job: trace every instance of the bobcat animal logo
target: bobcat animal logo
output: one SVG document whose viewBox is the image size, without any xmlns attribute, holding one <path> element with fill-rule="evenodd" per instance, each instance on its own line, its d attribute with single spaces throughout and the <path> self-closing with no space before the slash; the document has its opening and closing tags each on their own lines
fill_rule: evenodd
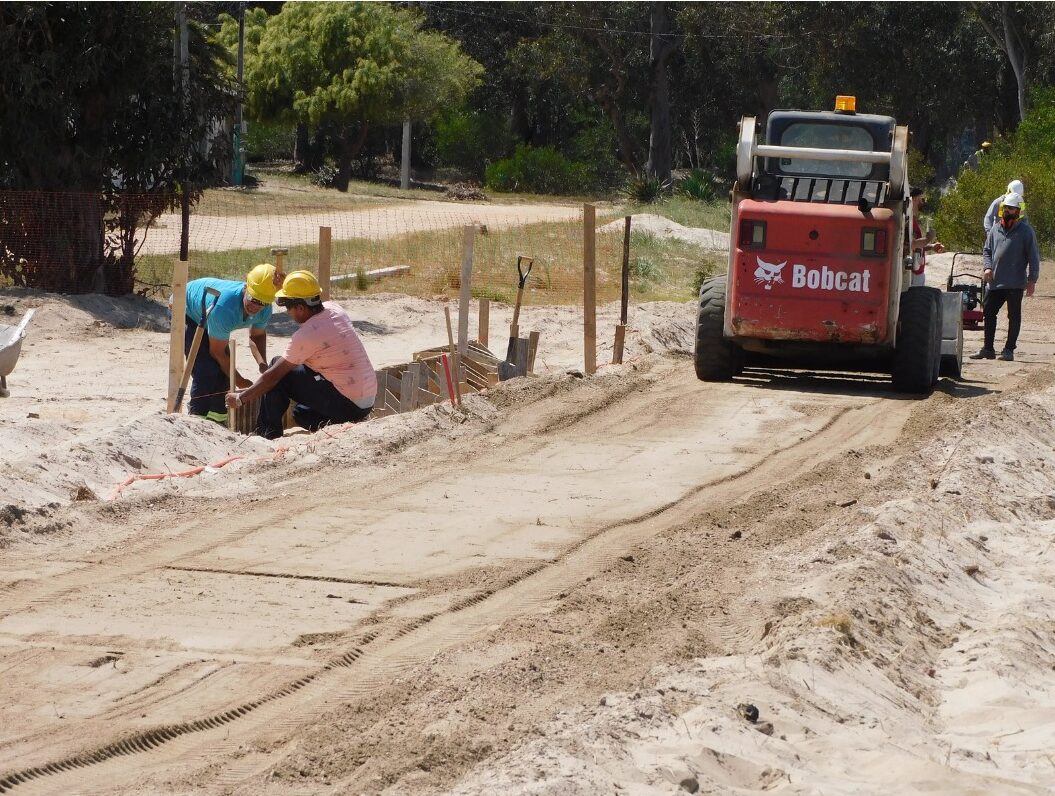
<svg viewBox="0 0 1055 796">
<path fill-rule="evenodd" d="M 758 284 L 763 285 L 764 289 L 771 290 L 774 283 L 784 283 L 781 273 L 782 269 L 787 265 L 787 260 L 778 264 L 766 262 L 757 257 L 757 267 L 754 273 L 755 281 Z"/>
</svg>

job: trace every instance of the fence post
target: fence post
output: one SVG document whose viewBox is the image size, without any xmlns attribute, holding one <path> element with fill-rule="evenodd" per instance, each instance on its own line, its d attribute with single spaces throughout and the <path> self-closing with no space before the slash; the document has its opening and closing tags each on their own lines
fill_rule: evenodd
<svg viewBox="0 0 1055 796">
<path fill-rule="evenodd" d="M 458 329 L 458 353 L 463 358 L 467 350 L 469 313 L 471 296 L 471 281 L 472 277 L 474 241 L 476 229 L 475 225 L 469 225 L 464 228 L 463 235 L 463 253 L 461 269 Z"/>
<path fill-rule="evenodd" d="M 632 216 L 625 216 L 623 251 L 621 279 L 621 304 L 620 323 L 616 328 L 612 364 L 621 364 L 623 359 L 625 338 L 625 331 L 628 318 L 629 270 L 629 256 L 631 221 Z"/>
<path fill-rule="evenodd" d="M 591 204 L 584 204 L 583 217 L 584 309 L 584 368 L 586 376 L 596 373 L 596 217 L 595 207 Z"/>
<path fill-rule="evenodd" d="M 331 227 L 319 226 L 319 253 L 318 276 L 321 288 L 322 299 L 326 301 L 330 299 L 331 277 Z"/>
<path fill-rule="evenodd" d="M 184 369 L 187 365 L 185 360 L 186 298 L 186 287 L 189 275 L 189 262 L 185 260 L 177 260 L 173 267 L 171 309 L 169 365 L 167 404 L 167 413 L 175 412 L 175 399 L 181 382 Z"/>
</svg>

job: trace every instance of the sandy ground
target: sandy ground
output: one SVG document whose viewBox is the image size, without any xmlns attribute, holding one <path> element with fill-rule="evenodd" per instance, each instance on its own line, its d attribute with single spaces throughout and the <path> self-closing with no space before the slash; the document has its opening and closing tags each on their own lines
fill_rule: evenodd
<svg viewBox="0 0 1055 796">
<path fill-rule="evenodd" d="M 655 304 L 632 308 L 627 364 L 581 379 L 581 319 L 568 308 L 527 307 L 520 328 L 541 330 L 540 374 L 468 399 L 461 410 L 440 406 L 316 434 L 290 433 L 279 443 L 243 438 L 194 418 L 162 415 L 167 356 L 164 312 L 152 302 L 0 291 L 0 312 L 39 308 L 0 412 L 0 683 L 0 793 L 198 794 L 495 793 L 1049 793 L 1055 742 L 1055 371 L 1052 366 L 1055 281 L 1047 271 L 1027 314 L 1018 362 L 976 362 L 924 399 L 894 395 L 880 376 L 753 370 L 731 384 L 702 385 L 691 372 L 692 304 Z M 445 340 L 442 304 L 395 295 L 346 301 L 378 366 Z M 130 475 L 179 471 L 232 458 L 193 477 L 119 485 Z M 491 345 L 499 351 L 509 312 L 492 305 Z M 292 328 L 280 315 L 271 329 L 273 352 Z M 605 307 L 597 328 L 609 338 L 617 308 Z M 934 258 L 931 276 L 944 276 L 948 260 Z"/>
</svg>

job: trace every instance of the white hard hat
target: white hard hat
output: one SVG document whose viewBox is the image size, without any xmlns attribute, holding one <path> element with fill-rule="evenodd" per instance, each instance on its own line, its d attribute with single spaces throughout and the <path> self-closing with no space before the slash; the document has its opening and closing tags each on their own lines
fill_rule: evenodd
<svg viewBox="0 0 1055 796">
<path fill-rule="evenodd" d="M 1011 207 L 1020 208 L 1023 203 L 1023 198 L 1021 194 L 1014 192 L 1010 192 L 1004 198 L 1001 204 L 1005 207 Z"/>
<path fill-rule="evenodd" d="M 1007 193 L 1014 193 L 1024 197 L 1024 186 L 1021 180 L 1015 179 L 1010 182 L 1007 187 Z"/>
</svg>

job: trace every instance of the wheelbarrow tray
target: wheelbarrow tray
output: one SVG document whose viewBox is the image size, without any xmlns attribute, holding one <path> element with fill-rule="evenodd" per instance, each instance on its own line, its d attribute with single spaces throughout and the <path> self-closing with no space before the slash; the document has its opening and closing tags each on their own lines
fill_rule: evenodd
<svg viewBox="0 0 1055 796">
<path fill-rule="evenodd" d="M 12 373 L 19 357 L 25 334 L 23 327 L 0 324 L 0 376 L 6 376 Z"/>
</svg>

